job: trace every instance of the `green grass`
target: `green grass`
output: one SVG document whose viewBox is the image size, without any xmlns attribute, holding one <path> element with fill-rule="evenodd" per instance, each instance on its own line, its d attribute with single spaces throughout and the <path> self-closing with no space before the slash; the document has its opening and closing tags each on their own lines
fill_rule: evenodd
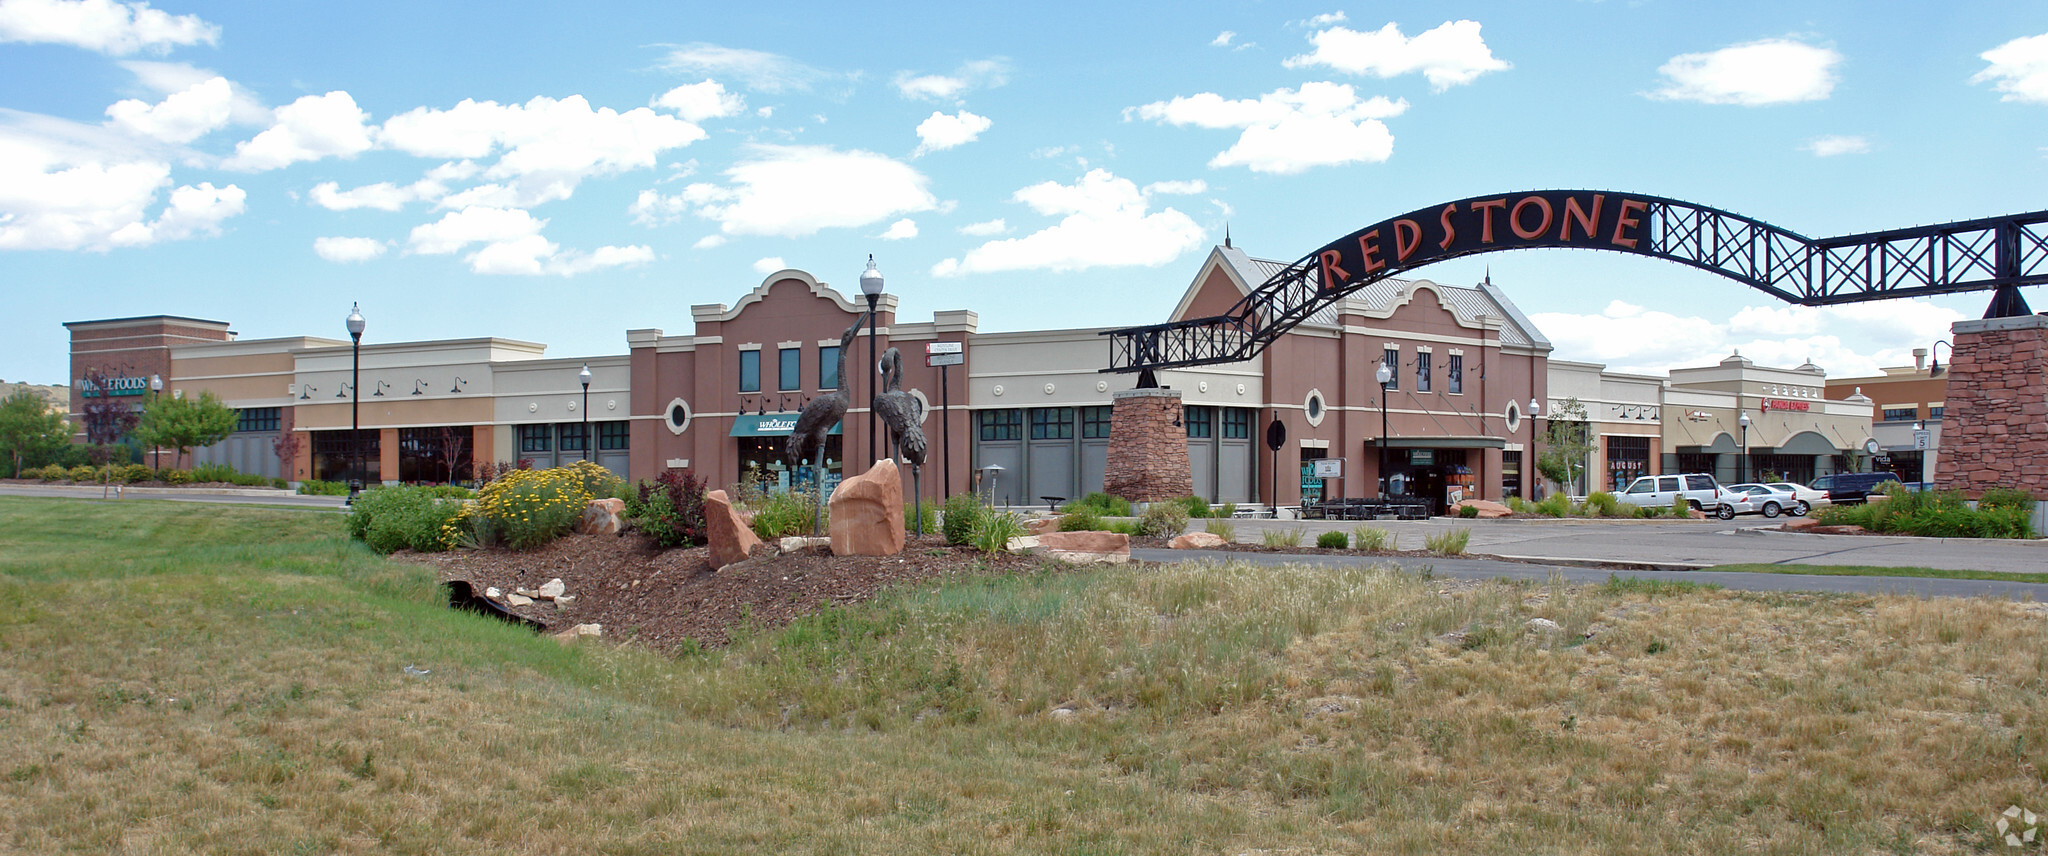
<svg viewBox="0 0 2048 856">
<path fill-rule="evenodd" d="M 1984 580 L 2031 583 L 2048 583 L 2048 573 L 2009 572 L 1941 569 L 1918 567 L 1899 567 L 1847 565 L 1767 564 L 1741 563 L 1703 568 L 1702 571 L 1846 576 L 1901 577 L 1918 577 L 1969 580 Z"/>
<path fill-rule="evenodd" d="M 1789 853 L 1996 850 L 1992 813 L 2048 788 L 2048 657 L 2036 617 L 2005 601 L 1738 593 L 1621 579 L 1604 587 L 1444 582 L 1384 569 L 1206 563 L 946 578 L 746 635 L 729 647 L 667 658 L 627 644 L 562 645 L 491 620 L 447 610 L 430 575 L 340 538 L 340 515 L 210 505 L 0 498 L 0 747 L 0 852 L 1100 853 L 1395 852 Z"/>
</svg>

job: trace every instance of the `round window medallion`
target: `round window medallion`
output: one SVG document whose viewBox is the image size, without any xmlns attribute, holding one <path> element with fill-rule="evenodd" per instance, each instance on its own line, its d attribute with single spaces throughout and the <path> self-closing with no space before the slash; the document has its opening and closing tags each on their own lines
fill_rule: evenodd
<svg viewBox="0 0 2048 856">
<path fill-rule="evenodd" d="M 616 400 L 608 400 L 606 406 L 608 410 L 616 410 L 617 405 Z"/>
<path fill-rule="evenodd" d="M 1206 380 L 1198 383 L 1198 390 L 1205 393 L 1209 390 L 1209 384 Z"/>
<path fill-rule="evenodd" d="M 1004 387 L 1000 384 L 993 385 L 992 392 L 994 396 L 1002 396 L 1004 393 Z"/>
<path fill-rule="evenodd" d="M 1245 384 L 1240 383 L 1236 385 L 1235 392 L 1239 395 L 1244 395 L 1246 392 L 1246 388 Z"/>
<path fill-rule="evenodd" d="M 537 403 L 529 402 L 529 412 L 537 412 Z"/>
<path fill-rule="evenodd" d="M 1097 381 L 1096 387 L 1098 392 L 1103 392 L 1107 391 L 1107 381 Z"/>
<path fill-rule="evenodd" d="M 1515 401 L 1510 401 L 1507 405 L 1503 415 L 1507 432 L 1511 433 L 1518 430 L 1521 419 L 1521 412 L 1518 405 Z"/>
<path fill-rule="evenodd" d="M 1055 390 L 1055 385 L 1051 383 L 1044 384 L 1044 393 L 1051 396 Z"/>
<path fill-rule="evenodd" d="M 680 398 L 674 398 L 667 406 L 664 424 L 672 434 L 680 435 L 687 429 L 692 420 L 692 412 L 687 403 Z"/>
<path fill-rule="evenodd" d="M 1310 426 L 1319 426 L 1327 415 L 1326 402 L 1323 395 L 1319 389 L 1312 389 L 1304 399 L 1304 411 L 1306 420 Z"/>
<path fill-rule="evenodd" d="M 578 402 L 572 400 L 567 403 L 567 410 L 574 413 L 578 407 Z"/>
</svg>

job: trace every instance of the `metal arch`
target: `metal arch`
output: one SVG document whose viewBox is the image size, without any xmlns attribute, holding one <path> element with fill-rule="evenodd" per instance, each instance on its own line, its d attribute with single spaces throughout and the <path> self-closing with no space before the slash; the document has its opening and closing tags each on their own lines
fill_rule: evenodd
<svg viewBox="0 0 2048 856">
<path fill-rule="evenodd" d="M 1381 221 L 1330 243 L 1286 267 L 1217 316 L 1106 331 L 1111 340 L 1109 372 L 1144 372 L 1140 385 L 1149 383 L 1151 370 L 1242 361 L 1253 356 L 1318 311 L 1375 282 L 1430 264 L 1485 252 L 1538 248 L 1602 249 L 1664 259 L 1727 277 L 1791 303 L 1810 306 L 1996 289 L 1991 314 L 2028 314 L 2017 287 L 2048 283 L 2048 210 L 1815 240 L 1742 215 L 1679 200 L 1638 194 L 1580 190 L 1518 192 L 1466 198 Z"/>
</svg>

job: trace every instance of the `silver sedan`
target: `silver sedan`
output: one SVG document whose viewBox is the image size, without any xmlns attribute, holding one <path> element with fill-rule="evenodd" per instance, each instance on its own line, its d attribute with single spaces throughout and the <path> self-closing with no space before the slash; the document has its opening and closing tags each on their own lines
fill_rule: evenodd
<svg viewBox="0 0 2048 856">
<path fill-rule="evenodd" d="M 1768 518 L 1775 518 L 1782 512 L 1797 515 L 1803 513 L 1796 495 L 1791 490 L 1782 490 L 1768 485 L 1751 483 L 1726 486 L 1725 490 L 1736 494 L 1735 509 L 1737 513 L 1759 513 Z"/>
</svg>

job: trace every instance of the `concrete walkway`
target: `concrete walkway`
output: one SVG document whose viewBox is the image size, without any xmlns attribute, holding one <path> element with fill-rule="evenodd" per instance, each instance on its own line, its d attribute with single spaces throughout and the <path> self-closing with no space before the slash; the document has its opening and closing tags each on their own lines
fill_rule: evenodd
<svg viewBox="0 0 2048 856">
<path fill-rule="evenodd" d="M 338 510 L 345 507 L 345 496 L 307 496 L 271 488 L 124 487 L 120 485 L 118 493 L 110 492 L 97 485 L 38 485 L 0 484 L 0 496 L 105 500 L 147 499 L 329 509 Z"/>
</svg>

